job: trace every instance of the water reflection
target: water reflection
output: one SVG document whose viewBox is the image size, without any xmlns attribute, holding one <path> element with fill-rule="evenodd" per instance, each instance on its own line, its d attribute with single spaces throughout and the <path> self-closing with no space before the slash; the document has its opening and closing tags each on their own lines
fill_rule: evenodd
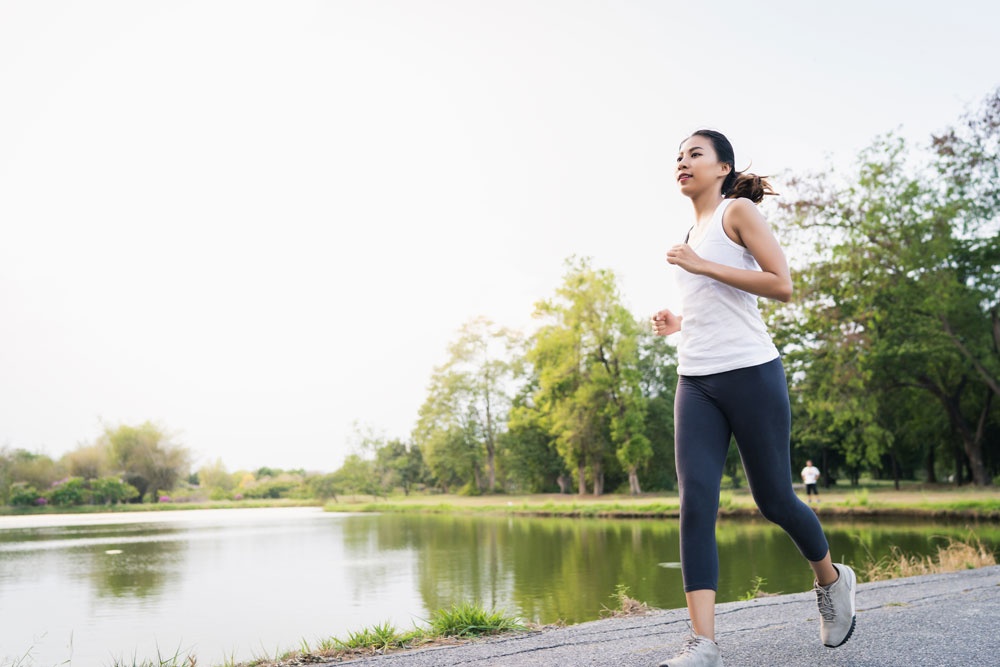
<svg viewBox="0 0 1000 667">
<path fill-rule="evenodd" d="M 679 562 L 679 532 L 676 520 L 547 519 L 465 516 L 386 516 L 356 517 L 345 526 L 345 545 L 349 552 L 363 548 L 367 553 L 400 551 L 413 552 L 419 592 L 428 610 L 471 599 L 508 610 L 534 622 L 579 622 L 598 618 L 605 607 L 614 606 L 611 597 L 620 583 L 628 586 L 633 596 L 661 609 L 684 606 L 680 569 L 669 565 Z M 805 591 L 812 587 L 812 573 L 786 534 L 765 520 L 720 521 L 718 532 L 720 559 L 720 601 L 736 600 L 746 594 L 758 576 L 766 581 L 763 589 L 771 593 Z M 825 526 L 835 560 L 858 564 L 890 555 L 893 545 L 909 554 L 932 554 L 950 538 L 968 538 L 971 530 L 993 548 L 1000 543 L 1000 528 L 990 525 L 976 527 L 920 524 L 828 522 Z M 379 573 L 370 571 L 364 586 L 376 586 Z"/>
<path fill-rule="evenodd" d="M 91 553 L 92 563 L 88 568 L 97 596 L 144 598 L 159 594 L 172 579 L 176 579 L 182 568 L 182 563 L 187 551 L 186 543 L 178 541 L 150 541 L 132 544 L 122 544 L 112 548 Z"/>
<path fill-rule="evenodd" d="M 177 573 L 186 550 L 186 543 L 178 539 L 181 531 L 173 527 L 113 526 L 74 526 L 5 531 L 0 531 L 0 579 L 23 581 L 31 571 L 40 573 L 46 571 L 45 562 L 55 560 L 64 571 L 68 564 L 70 574 L 77 585 L 85 581 L 91 581 L 94 594 L 104 597 L 141 599 L 159 594 Z"/>
</svg>

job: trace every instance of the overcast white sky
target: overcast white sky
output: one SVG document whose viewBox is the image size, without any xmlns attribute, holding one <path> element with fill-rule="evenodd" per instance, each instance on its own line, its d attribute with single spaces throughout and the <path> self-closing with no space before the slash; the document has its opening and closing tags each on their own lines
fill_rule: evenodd
<svg viewBox="0 0 1000 667">
<path fill-rule="evenodd" d="M 231 470 L 267 466 L 334 470 L 350 450 L 354 421 L 394 437 L 408 437 L 432 372 L 462 323 L 480 314 L 516 329 L 530 327 L 533 303 L 554 293 L 569 255 L 591 256 L 597 266 L 615 270 L 632 311 L 643 315 L 676 303 L 664 253 L 690 223 L 690 204 L 678 194 L 671 173 L 677 144 L 693 130 L 708 125 L 729 134 L 740 162 L 761 174 L 847 163 L 878 134 L 895 129 L 918 140 L 950 124 L 1000 83 L 1000 2 L 747 2 L 367 0 L 337 1 L 1 1 L 0 16 L 0 444 L 58 455 L 97 438 L 105 424 L 159 422 L 194 452 L 198 464 L 220 457 Z"/>
</svg>

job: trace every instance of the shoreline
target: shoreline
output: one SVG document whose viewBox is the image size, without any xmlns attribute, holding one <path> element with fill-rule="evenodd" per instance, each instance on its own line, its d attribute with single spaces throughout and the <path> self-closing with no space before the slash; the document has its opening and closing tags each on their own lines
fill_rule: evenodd
<svg viewBox="0 0 1000 667">
<path fill-rule="evenodd" d="M 287 499 L 188 503 L 164 503 L 127 505 L 29 508 L 1 507 L 0 517 L 43 517 L 105 515 L 155 515 L 165 512 L 178 512 L 276 508 L 317 508 L 334 513 L 391 513 L 513 516 L 547 518 L 658 519 L 675 519 L 679 517 L 679 502 L 676 495 L 657 494 L 637 497 L 609 494 L 600 497 L 556 494 L 516 496 L 497 494 L 480 496 L 437 495 L 393 496 L 386 499 L 363 496 L 347 496 L 332 502 Z M 1000 522 L 1000 489 L 989 487 L 985 489 L 850 490 L 827 494 L 821 505 L 809 505 L 821 519 L 835 520 L 902 519 L 937 521 L 969 521 Z M 762 518 L 747 490 L 722 491 L 718 516 L 722 518 L 748 519 Z"/>
</svg>

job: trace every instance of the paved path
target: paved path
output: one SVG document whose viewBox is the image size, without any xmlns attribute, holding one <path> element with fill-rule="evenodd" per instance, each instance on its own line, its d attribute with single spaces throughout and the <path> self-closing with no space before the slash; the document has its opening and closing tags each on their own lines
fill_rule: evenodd
<svg viewBox="0 0 1000 667">
<path fill-rule="evenodd" d="M 796 665 L 811 667 L 956 666 L 1000 666 L 1000 565 L 977 570 L 902 579 L 860 585 L 857 596 L 858 619 L 856 631 L 849 642 L 836 650 L 822 647 L 818 634 L 818 615 L 814 594 L 810 592 L 718 605 L 717 631 L 726 667 L 778 667 Z M 667 610 L 640 617 L 601 620 L 567 627 L 459 645 L 439 647 L 327 664 L 360 667 L 534 667 L 574 666 L 651 667 L 678 649 L 687 631 L 685 610 Z"/>
</svg>

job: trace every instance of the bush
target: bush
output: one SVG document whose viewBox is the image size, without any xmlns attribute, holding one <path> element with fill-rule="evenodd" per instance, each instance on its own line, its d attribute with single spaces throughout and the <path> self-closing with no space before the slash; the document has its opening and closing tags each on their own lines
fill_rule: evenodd
<svg viewBox="0 0 1000 667">
<path fill-rule="evenodd" d="M 13 506 L 36 506 L 42 495 L 32 486 L 23 482 L 19 482 L 12 485 L 10 495 L 9 504 Z"/>
<path fill-rule="evenodd" d="M 134 486 L 130 485 L 115 477 L 107 477 L 103 478 L 90 480 L 91 494 L 93 504 L 109 504 L 114 505 L 120 502 L 123 503 L 127 502 L 138 496 L 138 491 Z"/>
<path fill-rule="evenodd" d="M 89 499 L 90 493 L 89 489 L 85 488 L 83 478 L 76 477 L 66 479 L 59 483 L 51 490 L 47 494 L 48 501 L 54 505 L 63 506 L 82 505 Z"/>
<path fill-rule="evenodd" d="M 243 497 L 250 499 L 275 499 L 288 497 L 289 493 L 299 485 L 294 481 L 270 481 L 262 483 L 243 489 Z"/>
</svg>

